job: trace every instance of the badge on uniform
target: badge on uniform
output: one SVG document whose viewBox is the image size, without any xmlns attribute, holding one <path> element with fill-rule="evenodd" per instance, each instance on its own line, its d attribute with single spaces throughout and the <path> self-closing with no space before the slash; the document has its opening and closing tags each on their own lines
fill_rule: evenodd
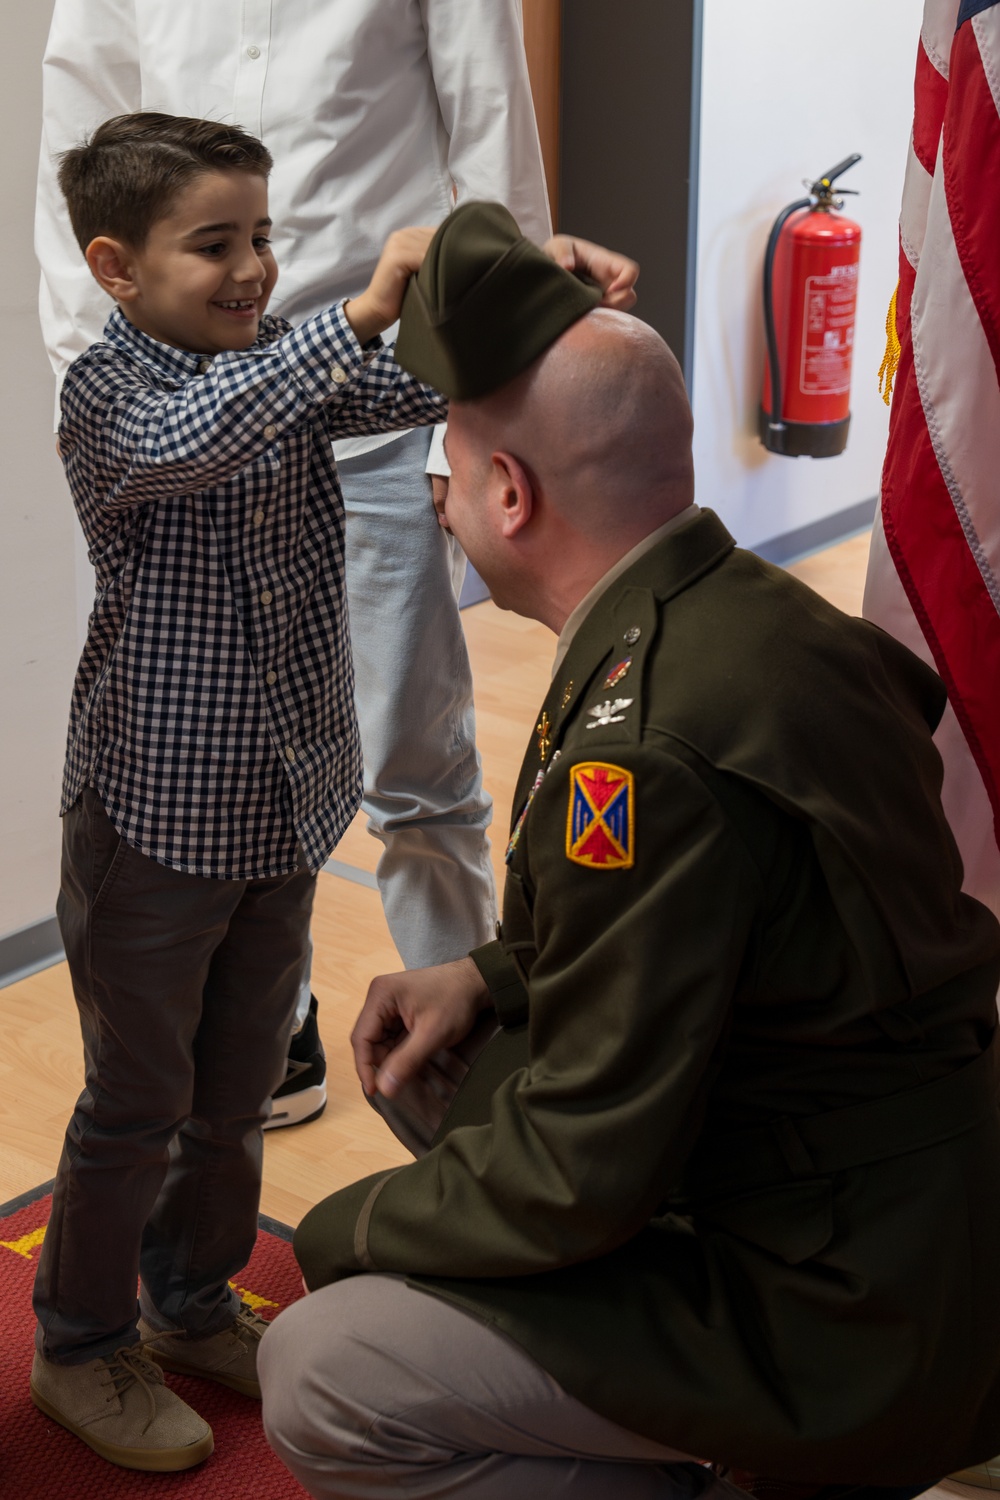
<svg viewBox="0 0 1000 1500">
<path fill-rule="evenodd" d="M 516 850 L 527 815 L 536 794 L 546 777 L 546 771 L 540 770 L 537 774 L 533 785 L 511 835 L 505 854 L 505 863 L 510 864 Z"/>
<path fill-rule="evenodd" d="M 626 869 L 634 866 L 634 778 L 631 772 L 615 765 L 601 762 L 584 762 L 571 767 L 565 853 L 571 861 L 587 867 L 602 870 Z"/>
<path fill-rule="evenodd" d="M 609 672 L 602 685 L 605 688 L 614 688 L 627 676 L 632 663 L 632 657 L 628 656 L 616 664 Z"/>
</svg>

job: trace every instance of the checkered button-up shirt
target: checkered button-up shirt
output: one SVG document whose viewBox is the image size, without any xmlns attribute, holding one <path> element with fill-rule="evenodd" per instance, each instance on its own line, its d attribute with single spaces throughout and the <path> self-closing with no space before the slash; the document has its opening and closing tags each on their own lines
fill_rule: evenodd
<svg viewBox="0 0 1000 1500">
<path fill-rule="evenodd" d="M 281 319 L 265 318 L 253 350 L 207 358 L 165 345 L 136 330 L 116 308 L 103 340 L 73 363 L 63 388 L 60 442 L 67 475 L 97 576 L 97 594 L 73 695 L 62 806 L 65 813 L 87 783 L 94 786 L 120 835 L 147 856 L 179 871 L 217 878 L 258 878 L 293 871 L 300 843 L 314 872 L 322 866 L 361 803 L 361 764 L 344 588 L 343 507 L 330 436 L 360 435 L 443 420 L 445 400 L 400 371 L 388 350 L 361 350 L 339 306 L 292 330 Z"/>
</svg>

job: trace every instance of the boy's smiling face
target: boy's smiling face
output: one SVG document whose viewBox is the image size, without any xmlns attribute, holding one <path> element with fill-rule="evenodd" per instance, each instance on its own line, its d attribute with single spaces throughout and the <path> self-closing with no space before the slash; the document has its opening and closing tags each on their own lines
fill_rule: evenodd
<svg viewBox="0 0 1000 1500">
<path fill-rule="evenodd" d="M 266 180 L 258 175 L 234 171 L 207 171 L 187 183 L 178 193 L 166 214 L 154 223 L 142 248 L 138 250 L 107 240 L 94 241 L 88 249 L 88 262 L 96 246 L 114 247 L 125 275 L 102 280 L 132 324 L 158 341 L 189 351 L 208 354 L 248 349 L 256 339 L 260 321 L 277 278 L 277 267 L 270 246 Z"/>
</svg>

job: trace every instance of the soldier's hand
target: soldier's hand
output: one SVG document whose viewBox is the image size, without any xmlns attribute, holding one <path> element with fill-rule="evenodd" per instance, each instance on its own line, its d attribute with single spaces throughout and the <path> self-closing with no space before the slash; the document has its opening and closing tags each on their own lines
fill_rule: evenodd
<svg viewBox="0 0 1000 1500">
<path fill-rule="evenodd" d="M 428 1059 L 438 1050 L 453 1046 L 470 1032 L 481 1010 L 489 1003 L 489 993 L 476 965 L 468 958 L 447 964 L 375 977 L 350 1038 L 357 1072 L 366 1094 L 391 1098 L 420 1073 Z"/>
</svg>

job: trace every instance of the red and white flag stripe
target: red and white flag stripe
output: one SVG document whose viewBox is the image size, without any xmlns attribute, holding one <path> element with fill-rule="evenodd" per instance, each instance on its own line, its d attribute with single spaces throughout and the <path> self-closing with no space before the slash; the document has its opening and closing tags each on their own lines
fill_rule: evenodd
<svg viewBox="0 0 1000 1500">
<path fill-rule="evenodd" d="M 1000 0 L 926 0 L 915 80 L 915 111 L 900 220 L 900 279 L 895 320 L 901 347 L 881 489 L 881 515 L 873 539 L 863 612 L 933 662 L 948 686 L 950 710 L 937 737 L 945 762 L 944 801 L 966 865 L 966 888 L 1000 910 L 1000 405 Z"/>
</svg>

